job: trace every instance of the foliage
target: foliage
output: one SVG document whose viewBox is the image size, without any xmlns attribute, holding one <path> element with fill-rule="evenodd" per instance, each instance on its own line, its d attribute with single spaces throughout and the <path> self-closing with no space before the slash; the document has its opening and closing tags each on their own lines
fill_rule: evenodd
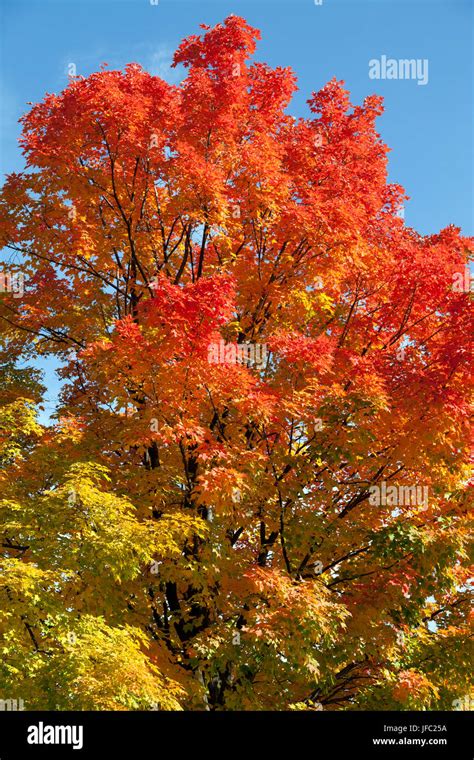
<svg viewBox="0 0 474 760">
<path fill-rule="evenodd" d="M 183 41 L 173 60 L 187 69 L 185 81 L 175 87 L 135 66 L 73 78 L 62 94 L 48 95 L 22 118 L 26 171 L 9 175 L 1 195 L 1 244 L 18 255 L 15 265 L 26 277 L 24 297 L 3 293 L 0 306 L 4 388 L 0 395 L 0 469 L 2 526 L 0 696 L 6 699 L 21 691 L 32 709 L 452 709 L 453 700 L 469 693 L 472 649 L 469 609 L 469 566 L 472 531 L 468 425 L 472 320 L 468 294 L 452 286 L 472 255 L 472 242 L 452 226 L 426 237 L 407 227 L 398 214 L 406 195 L 401 187 L 387 183 L 387 150 L 374 127 L 383 105 L 376 95 L 353 107 L 342 82 L 333 80 L 309 99 L 310 117 L 296 119 L 285 112 L 296 86 L 292 71 L 250 62 L 259 34 L 235 15 Z M 36 414 L 43 393 L 37 376 L 24 365 L 34 355 L 59 358 L 65 383 L 55 425 L 39 425 Z M 267 347 L 263 364 L 209 362 L 209 346 L 220 343 Z M 371 486 L 427 487 L 428 502 L 372 503 Z"/>
</svg>

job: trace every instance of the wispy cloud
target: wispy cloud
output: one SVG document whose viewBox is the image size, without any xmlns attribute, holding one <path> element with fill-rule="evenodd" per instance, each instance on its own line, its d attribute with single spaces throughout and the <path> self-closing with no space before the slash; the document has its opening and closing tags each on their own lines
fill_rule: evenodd
<svg viewBox="0 0 474 760">
<path fill-rule="evenodd" d="M 180 65 L 175 68 L 171 67 L 174 51 L 169 45 L 163 43 L 156 48 L 150 55 L 146 68 L 153 76 L 158 76 L 166 81 L 170 84 L 177 84 L 184 78 L 184 68 Z"/>
</svg>

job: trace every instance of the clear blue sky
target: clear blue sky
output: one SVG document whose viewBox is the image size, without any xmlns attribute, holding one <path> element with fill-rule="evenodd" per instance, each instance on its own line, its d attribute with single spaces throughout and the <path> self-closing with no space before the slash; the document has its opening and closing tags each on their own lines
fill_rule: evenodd
<svg viewBox="0 0 474 760">
<path fill-rule="evenodd" d="M 305 100 L 334 76 L 345 81 L 355 104 L 373 92 L 384 95 L 386 112 L 377 122 L 383 138 L 393 151 L 389 154 L 390 180 L 402 184 L 411 198 L 405 208 L 405 223 L 428 235 L 453 222 L 467 234 L 473 234 L 473 8 L 473 0 L 324 0 L 320 6 L 312 0 L 215 0 L 159 0 L 156 6 L 148 0 L 2 0 L 0 79 L 1 107 L 1 173 L 22 169 L 22 158 L 16 142 L 19 135 L 18 118 L 27 108 L 26 102 L 40 100 L 45 92 L 58 92 L 66 86 L 68 65 L 74 62 L 78 74 L 88 75 L 105 62 L 112 68 L 121 68 L 128 62 L 138 62 L 150 71 L 177 83 L 181 74 L 169 68 L 172 54 L 183 37 L 198 32 L 199 23 L 215 24 L 231 13 L 239 14 L 263 33 L 255 57 L 272 65 L 291 66 L 298 77 L 299 89 L 289 109 L 295 116 L 306 114 Z M 423 86 L 412 80 L 370 80 L 368 60 L 384 56 L 397 59 L 429 59 L 429 82 Z"/>
</svg>

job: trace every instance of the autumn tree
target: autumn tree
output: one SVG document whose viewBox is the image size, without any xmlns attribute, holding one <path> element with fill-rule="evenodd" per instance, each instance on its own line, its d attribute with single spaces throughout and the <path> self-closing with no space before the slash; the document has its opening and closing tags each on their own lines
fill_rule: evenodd
<svg viewBox="0 0 474 760">
<path fill-rule="evenodd" d="M 424 237 L 399 218 L 405 190 L 387 182 L 387 149 L 374 127 L 383 105 L 376 95 L 353 107 L 342 82 L 333 80 L 308 100 L 309 116 L 297 119 L 286 112 L 296 85 L 292 71 L 251 62 L 259 32 L 235 16 L 184 40 L 173 57 L 187 72 L 176 87 L 134 65 L 73 78 L 62 93 L 48 95 L 22 118 L 25 171 L 8 175 L 1 197 L 3 246 L 10 254 L 10 271 L 25 275 L 25 294 L 2 293 L 0 316 L 4 382 L 0 397 L 2 553 L 0 630 L 3 634 L 0 697 L 21 695 L 32 709 L 452 709 L 453 701 L 469 693 L 473 630 L 469 628 L 470 471 L 468 414 L 472 320 L 466 288 L 458 287 L 474 247 L 454 226 Z M 39 424 L 37 414 L 44 390 L 28 364 L 33 356 L 57 358 L 64 384 L 55 424 Z"/>
</svg>

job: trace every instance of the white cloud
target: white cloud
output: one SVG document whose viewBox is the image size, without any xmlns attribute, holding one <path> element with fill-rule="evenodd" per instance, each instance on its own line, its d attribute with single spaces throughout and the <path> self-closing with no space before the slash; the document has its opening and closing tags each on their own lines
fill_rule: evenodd
<svg viewBox="0 0 474 760">
<path fill-rule="evenodd" d="M 178 84 L 183 78 L 184 74 L 183 67 L 179 65 L 178 67 L 174 68 L 171 67 L 174 51 L 167 44 L 162 44 L 150 54 L 148 65 L 145 67 L 153 76 L 158 76 L 166 81 L 170 84 Z"/>
</svg>

